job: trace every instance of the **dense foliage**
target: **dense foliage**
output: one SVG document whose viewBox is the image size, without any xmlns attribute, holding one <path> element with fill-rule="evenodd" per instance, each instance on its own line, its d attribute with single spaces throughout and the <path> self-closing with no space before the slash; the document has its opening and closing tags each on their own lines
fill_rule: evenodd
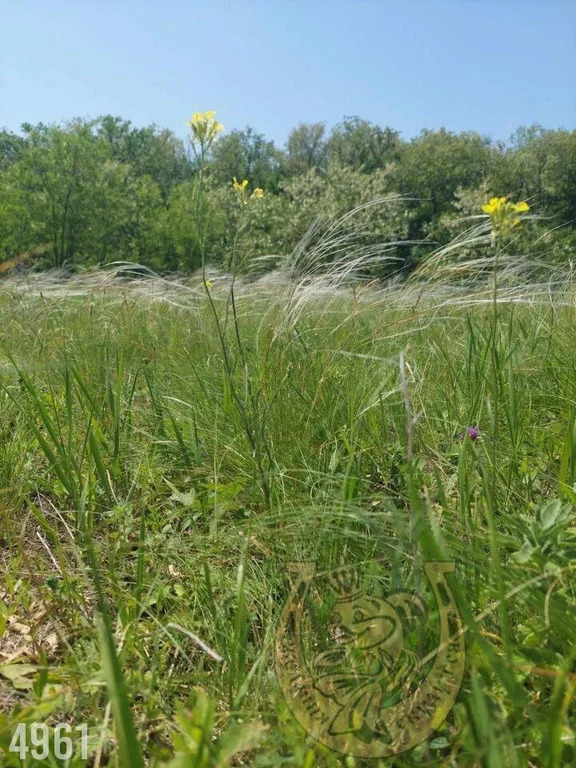
<svg viewBox="0 0 576 768">
<path fill-rule="evenodd" d="M 254 256 L 283 255 L 291 251 L 308 227 L 319 217 L 330 217 L 372 200 L 384 198 L 386 202 L 366 210 L 357 224 L 361 245 L 408 240 L 413 244 L 398 247 L 399 264 L 404 270 L 419 262 L 434 246 L 452 239 L 455 218 L 479 213 L 479 203 L 492 193 L 530 201 L 531 208 L 540 218 L 530 237 L 555 262 L 568 260 L 576 239 L 576 131 L 546 130 L 538 126 L 519 129 L 507 144 L 495 143 L 478 134 L 426 130 L 410 141 L 403 140 L 397 132 L 355 117 L 346 118 L 329 133 L 322 123 L 298 125 L 290 134 L 283 150 L 251 128 L 225 133 L 214 142 L 206 162 L 202 215 L 209 224 L 200 238 L 195 188 L 199 165 L 188 145 L 169 131 L 153 126 L 138 128 L 117 117 L 107 116 L 91 121 L 77 119 L 62 125 L 24 124 L 20 135 L 0 130 L 0 261 L 47 245 L 39 266 L 90 265 L 119 261 L 136 261 L 158 270 L 195 270 L 205 253 L 208 261 L 227 268 L 232 250 L 240 254 L 242 265 L 250 264 Z M 264 188 L 265 196 L 242 223 L 242 236 L 238 239 L 239 211 L 232 178 L 249 180 L 249 189 Z M 544 250 L 537 236 L 544 235 Z"/>
<path fill-rule="evenodd" d="M 78 743 L 69 767 L 169 768 L 408 768 L 419 766 L 461 768 L 558 768 L 576 765 L 574 676 L 576 588 L 576 454 L 574 308 L 572 284 L 557 293 L 518 284 L 494 313 L 488 292 L 405 281 L 384 289 L 334 290 L 333 283 L 297 286 L 265 280 L 236 282 L 236 323 L 232 323 L 227 278 L 215 278 L 209 296 L 197 285 L 151 279 L 89 290 L 96 275 L 74 277 L 58 285 L 41 275 L 25 284 L 8 279 L 0 292 L 0 319 L 3 375 L 0 411 L 0 765 L 11 768 L 65 765 L 8 751 L 19 725 L 46 724 L 54 741 L 56 723 L 87 724 L 88 744 L 84 760 Z M 274 637 L 290 591 L 289 562 L 314 562 L 326 572 L 353 564 L 386 595 L 402 586 L 418 592 L 428 607 L 430 632 L 439 625 L 420 559 L 456 561 L 454 586 L 466 632 L 466 671 L 458 701 L 434 735 L 393 760 L 358 760 L 323 747 L 297 725 L 279 688 Z M 114 645 L 122 672 L 111 673 Z"/>
</svg>

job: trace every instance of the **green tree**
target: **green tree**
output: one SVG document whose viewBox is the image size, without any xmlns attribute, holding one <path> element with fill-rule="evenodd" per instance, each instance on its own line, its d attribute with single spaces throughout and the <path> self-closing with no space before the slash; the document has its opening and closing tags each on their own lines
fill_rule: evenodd
<svg viewBox="0 0 576 768">
<path fill-rule="evenodd" d="M 326 136 L 326 131 L 324 123 L 301 123 L 292 130 L 288 137 L 282 162 L 282 171 L 284 175 L 291 176 L 306 173 L 311 170 L 315 170 L 321 172 L 325 170 L 327 164 L 328 150 Z"/>
<path fill-rule="evenodd" d="M 407 237 L 409 218 L 405 205 L 391 189 L 388 173 L 384 169 L 367 176 L 364 172 L 331 164 L 324 175 L 312 170 L 281 182 L 279 194 L 265 196 L 253 209 L 241 244 L 240 263 L 254 266 L 254 257 L 259 259 L 258 264 L 274 265 L 279 258 L 289 256 L 312 225 L 317 225 L 309 247 L 323 238 L 322 255 L 317 268 L 324 267 L 345 253 L 352 259 L 364 259 L 364 274 L 382 275 L 401 267 L 407 254 L 389 244 Z M 336 222 L 353 209 L 359 209 L 335 227 Z M 272 257 L 262 263 L 261 257 Z M 232 229 L 225 226 L 224 231 Z"/>
<path fill-rule="evenodd" d="M 0 172 L 8 167 L 18 159 L 25 148 L 26 142 L 24 138 L 12 132 L 5 130 L 0 130 Z"/>
<path fill-rule="evenodd" d="M 176 186 L 171 195 L 168 206 L 162 218 L 162 231 L 165 266 L 172 270 L 196 271 L 202 266 L 202 251 L 198 226 L 197 196 L 193 180 Z M 230 249 L 235 221 L 233 207 L 229 203 L 234 201 L 232 185 L 217 185 L 212 181 L 206 180 L 206 193 L 201 200 L 203 218 L 209 222 L 205 236 L 204 245 L 208 261 L 222 263 L 226 249 Z"/>
<path fill-rule="evenodd" d="M 346 166 L 369 173 L 384 167 L 398 158 L 402 144 L 398 132 L 388 127 L 382 128 L 366 120 L 354 116 L 347 117 L 333 129 L 327 144 L 328 155 L 330 160 L 342 166 Z"/>
<path fill-rule="evenodd" d="M 47 244 L 51 246 L 47 260 L 52 266 L 81 262 L 85 263 L 124 259 L 139 259 L 149 256 L 152 242 L 153 221 L 161 207 L 159 188 L 150 176 L 135 176 L 130 166 L 113 159 L 109 144 L 95 136 L 93 123 L 77 120 L 60 127 L 53 125 L 22 126 L 26 136 L 26 144 L 18 159 L 0 174 L 0 244 L 5 256 Z"/>
<path fill-rule="evenodd" d="M 25 123 L 23 127 L 27 140 L 26 149 L 1 177 L 0 204 L 3 231 L 12 235 L 5 239 L 14 249 L 23 250 L 47 243 L 51 245 L 52 263 L 57 266 L 73 260 L 81 245 L 81 234 L 86 227 L 92 211 L 91 202 L 95 176 L 106 157 L 98 152 L 88 124 L 76 122 L 63 129 L 41 124 L 34 127 Z"/>
<path fill-rule="evenodd" d="M 109 159 L 95 176 L 92 191 L 92 214 L 89 218 L 84 236 L 84 260 L 100 263 L 119 261 L 137 262 L 159 269 L 164 268 L 165 255 L 162 234 L 162 221 L 166 206 L 159 186 L 151 176 L 136 176 L 129 165 Z"/>
<path fill-rule="evenodd" d="M 232 182 L 233 176 L 240 180 L 248 179 L 252 186 L 268 189 L 274 186 L 278 180 L 280 155 L 273 142 L 266 140 L 263 135 L 255 132 L 250 126 L 243 130 L 233 131 L 222 137 L 214 144 L 210 166 L 210 171 L 215 181 L 225 184 Z"/>
<path fill-rule="evenodd" d="M 494 151 L 489 140 L 476 133 L 453 134 L 443 128 L 437 131 L 425 130 L 416 138 L 405 145 L 398 160 L 390 171 L 390 177 L 394 188 L 402 194 L 416 199 L 410 203 L 411 211 L 410 239 L 416 240 L 427 237 L 437 224 L 441 215 L 453 209 L 457 190 L 479 187 L 488 176 L 494 161 Z M 418 258 L 419 250 L 415 248 L 413 258 Z"/>
<path fill-rule="evenodd" d="M 554 217 L 555 222 L 550 222 L 551 226 L 576 221 L 576 131 L 558 130 L 547 130 L 538 125 L 533 125 L 528 127 L 521 127 L 512 135 L 509 145 L 501 147 L 501 155 L 498 162 L 494 164 L 491 176 L 491 186 L 496 192 L 510 195 L 517 199 L 528 199 L 537 213 Z"/>
<path fill-rule="evenodd" d="M 193 165 L 188 156 L 183 142 L 170 131 L 153 125 L 138 129 L 132 126 L 130 122 L 107 114 L 97 120 L 94 127 L 97 136 L 102 139 L 109 145 L 113 159 L 130 165 L 134 174 L 138 176 L 149 176 L 156 182 L 165 200 L 176 185 L 190 178 L 193 172 Z"/>
</svg>

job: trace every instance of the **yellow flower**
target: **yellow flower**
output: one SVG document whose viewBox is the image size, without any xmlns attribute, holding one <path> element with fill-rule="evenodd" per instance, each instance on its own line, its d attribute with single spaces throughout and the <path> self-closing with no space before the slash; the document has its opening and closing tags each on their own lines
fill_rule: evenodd
<svg viewBox="0 0 576 768">
<path fill-rule="evenodd" d="M 208 289 L 212 287 L 212 282 L 210 280 L 206 280 L 205 282 L 204 280 L 204 286 Z"/>
<path fill-rule="evenodd" d="M 260 199 L 264 197 L 264 191 L 260 188 L 255 188 L 251 195 L 248 198 L 247 192 L 247 188 L 250 182 L 246 179 L 239 181 L 234 175 L 232 183 L 233 188 L 237 195 L 239 202 L 244 205 L 247 205 L 250 200 L 255 199 Z"/>
<path fill-rule="evenodd" d="M 482 206 L 482 210 L 487 214 L 492 215 L 496 213 L 501 210 L 507 201 L 507 197 L 502 197 L 498 198 L 493 196 L 490 201 Z"/>
<path fill-rule="evenodd" d="M 234 175 L 232 185 L 233 183 L 233 188 L 238 192 L 243 193 L 248 185 L 248 180 L 243 180 L 242 182 L 238 182 L 237 178 Z"/>
<path fill-rule="evenodd" d="M 209 110 L 205 112 L 194 112 L 193 117 L 187 122 L 192 131 L 191 141 L 193 146 L 198 143 L 206 149 L 210 147 L 217 137 L 223 130 L 223 125 L 219 122 L 215 120 L 215 110 Z"/>
<path fill-rule="evenodd" d="M 528 202 L 524 201 L 517 203 L 512 203 L 505 197 L 492 197 L 487 204 L 482 205 L 482 211 L 490 216 L 492 224 L 492 233 L 493 239 L 515 227 L 520 225 L 520 214 L 527 212 L 529 208 Z"/>
</svg>

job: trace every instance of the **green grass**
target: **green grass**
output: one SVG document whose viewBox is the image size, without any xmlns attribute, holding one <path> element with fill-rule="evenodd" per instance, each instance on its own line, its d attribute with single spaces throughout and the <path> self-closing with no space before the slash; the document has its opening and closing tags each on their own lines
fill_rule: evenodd
<svg viewBox="0 0 576 768">
<path fill-rule="evenodd" d="M 426 590 L 421 561 L 446 557 L 458 563 L 454 587 L 466 630 L 467 670 L 457 703 L 440 729 L 420 747 L 381 765 L 510 766 L 568 766 L 576 763 L 571 724 L 574 720 L 576 502 L 576 314 L 570 293 L 503 288 L 495 341 L 490 295 L 410 284 L 385 291 L 341 290 L 316 280 L 292 293 L 271 284 L 238 285 L 236 330 L 226 288 L 215 279 L 213 303 L 225 330 L 221 340 L 203 290 L 151 281 L 117 284 L 79 296 L 48 284 L 42 294 L 8 285 L 0 294 L 0 568 L 0 746 L 2 766 L 60 765 L 55 759 L 22 761 L 5 753 L 18 722 L 89 723 L 89 761 L 76 755 L 69 766 L 363 766 L 315 743 L 292 719 L 275 677 L 274 636 L 290 587 L 287 563 L 314 560 L 324 572 L 351 563 L 377 576 L 386 587 Z M 475 443 L 461 434 L 477 423 L 482 436 Z"/>
</svg>

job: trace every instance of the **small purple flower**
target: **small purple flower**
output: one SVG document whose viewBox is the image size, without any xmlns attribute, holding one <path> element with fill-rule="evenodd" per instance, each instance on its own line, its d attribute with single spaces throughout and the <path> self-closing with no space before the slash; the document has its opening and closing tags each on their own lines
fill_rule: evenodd
<svg viewBox="0 0 576 768">
<path fill-rule="evenodd" d="M 478 427 L 476 426 L 467 426 L 466 431 L 468 435 L 472 441 L 476 441 L 480 435 L 480 431 Z"/>
</svg>

